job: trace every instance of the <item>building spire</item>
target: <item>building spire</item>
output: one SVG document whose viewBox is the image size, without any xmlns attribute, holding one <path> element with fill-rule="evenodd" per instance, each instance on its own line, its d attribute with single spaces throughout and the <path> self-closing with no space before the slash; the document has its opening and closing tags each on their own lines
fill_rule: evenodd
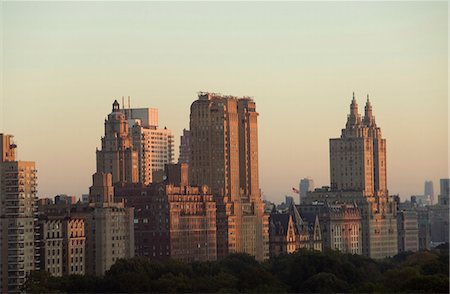
<svg viewBox="0 0 450 294">
<path fill-rule="evenodd" d="M 375 125 L 375 123 L 372 111 L 372 106 L 369 99 L 369 95 L 367 93 L 367 101 L 365 107 L 365 114 L 363 120 L 363 124 L 368 127 Z"/>
<path fill-rule="evenodd" d="M 348 116 L 346 127 L 349 128 L 350 128 L 353 126 L 360 125 L 361 123 L 361 119 L 358 112 L 358 105 L 355 98 L 355 94 L 353 91 L 353 98 L 350 107 L 350 113 Z"/>
</svg>

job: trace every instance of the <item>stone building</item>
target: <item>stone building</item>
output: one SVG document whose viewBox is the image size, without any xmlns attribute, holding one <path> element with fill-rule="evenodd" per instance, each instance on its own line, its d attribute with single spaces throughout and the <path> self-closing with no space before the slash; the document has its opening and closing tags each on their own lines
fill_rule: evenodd
<svg viewBox="0 0 450 294">
<path fill-rule="evenodd" d="M 198 99 L 192 103 L 190 115 L 189 170 L 189 180 L 192 186 L 208 185 L 215 198 L 217 210 L 217 251 L 218 257 L 223 257 L 230 253 L 237 252 L 244 252 L 254 256 L 259 260 L 266 260 L 269 256 L 268 216 L 264 212 L 264 204 L 261 199 L 258 171 L 258 155 L 257 114 L 254 101 L 250 98 L 240 98 L 211 93 L 199 93 Z"/>
<path fill-rule="evenodd" d="M 291 214 L 287 213 L 272 213 L 269 218 L 269 247 L 270 257 L 275 257 L 282 254 L 287 254 L 295 252 L 298 248 L 297 247 L 297 239 L 300 238 L 300 233 L 296 230 Z"/>
<path fill-rule="evenodd" d="M 418 215 L 415 210 L 402 210 L 397 213 L 398 249 L 399 253 L 400 252 L 410 251 L 415 252 L 419 250 L 419 234 Z"/>
<path fill-rule="evenodd" d="M 78 205 L 77 210 L 72 212 L 72 216 L 84 219 L 86 239 L 86 273 L 94 275 L 101 276 L 119 259 L 124 258 L 130 258 L 134 256 L 134 233 L 133 226 L 134 212 L 133 208 L 125 207 L 123 202 L 114 202 L 114 188 L 112 185 L 112 174 L 95 173 L 93 176 L 93 184 L 90 188 L 90 203 L 87 205 Z"/>
<path fill-rule="evenodd" d="M 40 269 L 48 272 L 54 276 L 59 276 L 77 274 L 81 275 L 85 274 L 85 248 L 84 219 L 74 219 L 67 217 L 63 214 L 52 216 L 47 216 L 48 209 L 43 207 L 39 218 L 40 238 Z M 57 206 L 58 204 L 53 204 Z"/>
<path fill-rule="evenodd" d="M 305 215 L 310 214 L 317 215 L 320 222 L 320 229 L 323 247 L 335 250 L 338 250 L 344 253 L 358 254 L 362 254 L 362 247 L 361 232 L 362 228 L 361 215 L 360 211 L 356 203 L 344 202 L 330 202 L 326 200 L 322 202 L 312 202 L 297 206 L 300 213 Z M 308 195 L 308 197 L 315 197 L 314 193 Z"/>
<path fill-rule="evenodd" d="M 115 183 L 120 182 L 133 183 L 137 183 L 139 179 L 138 158 L 138 151 L 133 145 L 133 141 L 129 131 L 128 122 L 124 114 L 120 109 L 119 103 L 115 100 L 113 104 L 112 112 L 110 113 L 105 121 L 105 135 L 101 139 L 101 150 L 96 150 L 97 166 L 97 172 L 106 174 L 109 173 L 112 175 L 112 182 Z"/>
<path fill-rule="evenodd" d="M 171 258 L 181 260 L 186 262 L 216 260 L 217 256 L 216 231 L 216 205 L 206 186 L 201 187 L 192 187 L 188 185 L 187 174 L 187 167 L 184 163 L 167 168 L 167 177 L 166 181 L 145 186 L 141 184 L 117 186 L 115 196 L 117 200 L 123 200 L 126 206 L 135 208 L 134 226 L 135 236 L 135 252 L 137 256 L 145 256 L 156 259 L 162 259 Z M 173 171 L 178 168 L 178 172 Z"/>
<path fill-rule="evenodd" d="M 353 94 L 346 126 L 342 131 L 340 138 L 330 138 L 330 167 L 331 189 L 310 193 L 307 198 L 312 197 L 309 201 L 323 201 L 356 204 L 361 214 L 361 231 L 362 255 L 377 259 L 396 255 L 398 251 L 397 236 L 397 227 L 396 204 L 392 197 L 388 195 L 387 182 L 386 139 L 382 138 L 381 130 L 377 125 L 373 116 L 371 103 L 367 97 L 365 109 L 365 114 L 363 118 L 359 115 L 357 102 Z"/>
<path fill-rule="evenodd" d="M 269 221 L 269 239 L 270 257 L 274 257 L 283 254 L 292 253 L 302 248 L 311 250 L 322 251 L 322 236 L 319 219 L 317 214 L 313 212 L 299 212 L 296 206 L 292 203 L 287 211 L 280 213 L 275 211 L 270 214 Z"/>
<path fill-rule="evenodd" d="M 15 154 L 16 145 L 13 141 L 13 135 L 0 134 L 0 293 L 17 293 L 21 292 L 20 288 L 25 281 L 27 275 L 30 271 L 38 269 L 37 259 L 36 228 L 37 196 L 37 171 L 34 162 L 28 161 L 17 161 Z"/>
</svg>

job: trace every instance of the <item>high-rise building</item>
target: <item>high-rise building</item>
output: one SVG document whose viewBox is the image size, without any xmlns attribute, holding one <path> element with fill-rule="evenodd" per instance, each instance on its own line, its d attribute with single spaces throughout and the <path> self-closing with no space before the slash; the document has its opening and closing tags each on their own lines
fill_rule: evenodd
<svg viewBox="0 0 450 294">
<path fill-rule="evenodd" d="M 425 181 L 424 186 L 424 195 L 429 199 L 430 205 L 433 205 L 435 203 L 434 200 L 434 193 L 433 182 L 431 181 Z"/>
<path fill-rule="evenodd" d="M 183 129 L 183 135 L 181 136 L 180 137 L 179 156 L 178 163 L 188 163 L 189 165 L 189 153 L 190 153 L 189 149 L 190 135 L 190 131 L 185 129 Z"/>
<path fill-rule="evenodd" d="M 127 119 L 120 109 L 119 103 L 115 100 L 113 104 L 112 112 L 110 113 L 105 121 L 105 134 L 101 141 L 102 149 L 96 151 L 97 161 L 97 171 L 101 173 L 108 173 L 112 174 L 112 179 L 113 183 L 123 182 L 130 183 L 135 183 L 139 181 L 138 158 L 138 151 L 133 146 L 132 138 L 129 133 L 129 129 Z"/>
<path fill-rule="evenodd" d="M 155 173 L 164 171 L 164 166 L 173 162 L 173 136 L 170 130 L 166 128 L 162 129 L 159 129 L 155 127 L 144 127 L 138 120 L 130 129 L 133 141 L 133 144 L 138 153 L 139 182 L 148 185 L 154 181 Z"/>
<path fill-rule="evenodd" d="M 173 163 L 173 136 L 170 130 L 166 128 L 162 129 L 158 129 L 158 113 L 157 109 L 151 108 L 137 108 L 121 109 L 119 104 L 116 99 L 113 104 L 112 113 L 108 115 L 108 119 L 105 122 L 105 135 L 102 139 L 102 149 L 97 151 L 97 171 L 105 173 L 111 173 L 113 176 L 113 184 L 120 183 L 135 183 L 139 182 L 147 185 L 153 182 L 154 174 L 158 172 L 163 172 L 165 164 Z"/>
<path fill-rule="evenodd" d="M 376 124 L 371 105 L 368 97 L 365 108 L 365 114 L 362 119 L 358 112 L 358 105 L 353 94 L 346 126 L 342 131 L 340 138 L 330 138 L 330 167 L 331 191 L 312 192 L 307 196 L 313 200 L 336 199 L 343 202 L 355 203 L 361 212 L 362 232 L 362 255 L 377 259 L 395 255 L 398 251 L 397 244 L 397 232 L 396 203 L 388 193 L 387 184 L 386 139 L 382 138 L 381 130 Z"/>
<path fill-rule="evenodd" d="M 439 205 L 449 205 L 450 187 L 450 179 L 440 179 L 440 193 L 438 199 L 438 201 Z"/>
<path fill-rule="evenodd" d="M 191 106 L 190 119 L 190 131 L 189 180 L 193 186 L 207 185 L 215 197 L 217 208 L 217 255 L 222 257 L 229 253 L 238 252 L 245 252 L 254 256 L 259 260 L 268 259 L 268 216 L 264 214 L 264 205 L 261 198 L 258 175 L 258 151 L 257 120 L 258 114 L 255 108 L 255 102 L 250 98 L 241 98 L 201 92 Z"/>
<path fill-rule="evenodd" d="M 17 161 L 15 157 L 15 148 L 17 147 L 12 140 L 13 135 L 0 134 L 0 251 L 0 292 L 5 293 L 17 293 L 21 292 L 20 288 L 25 281 L 26 276 L 29 272 L 38 268 L 36 262 L 38 247 L 36 241 L 37 180 L 35 163 L 28 161 Z"/>
<path fill-rule="evenodd" d="M 306 197 L 308 192 L 314 191 L 314 183 L 313 179 L 308 178 L 304 178 L 300 180 L 299 187 L 300 194 L 299 195 L 300 199 L 299 197 L 300 204 L 302 203 L 302 199 Z"/>
</svg>

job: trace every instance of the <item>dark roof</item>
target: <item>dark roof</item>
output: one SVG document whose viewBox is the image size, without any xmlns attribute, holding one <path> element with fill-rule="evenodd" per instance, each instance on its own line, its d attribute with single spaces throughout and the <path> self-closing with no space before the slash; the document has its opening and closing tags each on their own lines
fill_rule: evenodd
<svg viewBox="0 0 450 294">
<path fill-rule="evenodd" d="M 273 213 L 275 214 L 270 214 L 270 224 L 274 226 L 275 232 L 277 234 L 285 234 L 289 230 L 288 229 L 290 214 L 284 213 Z"/>
<path fill-rule="evenodd" d="M 316 216 L 317 214 L 313 212 L 300 212 L 300 215 L 303 220 L 309 224 L 315 224 Z"/>
</svg>

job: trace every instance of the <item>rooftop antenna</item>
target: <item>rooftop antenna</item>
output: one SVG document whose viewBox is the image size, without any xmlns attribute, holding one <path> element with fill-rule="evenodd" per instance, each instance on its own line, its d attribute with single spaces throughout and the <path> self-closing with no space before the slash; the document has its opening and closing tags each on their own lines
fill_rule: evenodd
<svg viewBox="0 0 450 294">
<path fill-rule="evenodd" d="M 131 108 L 130 105 L 130 96 L 128 96 L 128 108 L 130 109 Z"/>
<path fill-rule="evenodd" d="M 124 109 L 124 96 L 122 96 L 122 109 Z"/>
</svg>

